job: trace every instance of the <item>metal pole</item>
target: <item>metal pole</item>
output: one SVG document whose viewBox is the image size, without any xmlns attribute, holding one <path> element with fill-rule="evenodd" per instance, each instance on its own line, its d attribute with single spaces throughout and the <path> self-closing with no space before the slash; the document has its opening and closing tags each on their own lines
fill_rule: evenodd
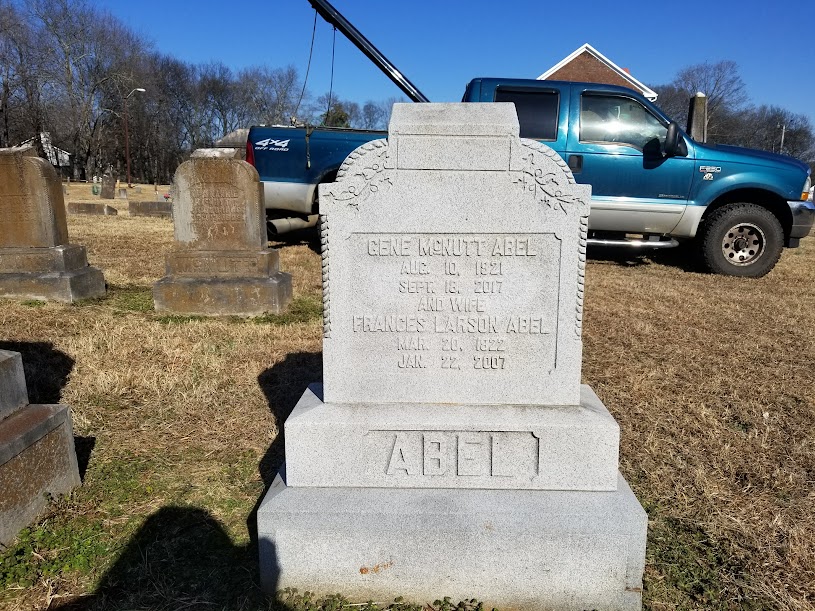
<svg viewBox="0 0 815 611">
<path fill-rule="evenodd" d="M 133 93 L 138 92 L 142 93 L 146 91 L 144 88 L 134 88 L 124 98 L 124 120 L 125 142 L 126 171 L 127 173 L 127 184 L 128 188 L 132 187 L 131 180 L 130 164 L 129 143 L 128 116 L 128 109 L 127 100 Z"/>
<path fill-rule="evenodd" d="M 127 102 L 129 95 L 124 98 L 124 111 L 125 145 L 126 168 L 127 176 L 127 183 L 129 189 L 131 186 L 130 160 L 129 147 L 128 117 L 128 109 Z"/>
<path fill-rule="evenodd" d="M 341 14 L 326 0 L 308 0 L 314 9 L 331 25 L 338 29 L 344 35 L 414 102 L 429 102 L 428 98 L 423 94 L 372 44 Z"/>
</svg>

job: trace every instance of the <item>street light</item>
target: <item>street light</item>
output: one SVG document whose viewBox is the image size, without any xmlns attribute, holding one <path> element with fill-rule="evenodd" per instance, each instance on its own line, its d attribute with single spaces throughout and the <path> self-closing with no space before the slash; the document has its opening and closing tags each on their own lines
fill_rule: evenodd
<svg viewBox="0 0 815 611">
<path fill-rule="evenodd" d="M 127 100 L 133 93 L 138 92 L 143 93 L 147 90 L 143 88 L 133 88 L 124 98 L 124 116 L 125 138 L 125 149 L 127 176 L 127 183 L 128 187 L 132 187 L 131 181 L 130 164 L 129 145 L 128 122 L 128 111 Z"/>
</svg>

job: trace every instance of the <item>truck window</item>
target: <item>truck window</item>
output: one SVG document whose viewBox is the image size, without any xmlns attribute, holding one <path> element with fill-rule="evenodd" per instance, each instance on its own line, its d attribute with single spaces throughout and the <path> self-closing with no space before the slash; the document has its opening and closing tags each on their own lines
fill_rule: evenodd
<svg viewBox="0 0 815 611">
<path fill-rule="evenodd" d="M 555 141 L 557 137 L 557 129 L 559 109 L 559 93 L 555 91 L 525 90 L 505 88 L 498 88 L 495 95 L 495 102 L 514 102 L 520 125 L 520 137 L 546 141 Z"/>
<path fill-rule="evenodd" d="M 637 101 L 623 96 L 613 96 L 585 93 L 581 99 L 580 128 L 580 142 L 596 142 L 620 144 L 627 144 L 643 151 L 650 142 L 654 146 L 663 144 L 667 135 L 667 127 L 645 107 Z"/>
</svg>

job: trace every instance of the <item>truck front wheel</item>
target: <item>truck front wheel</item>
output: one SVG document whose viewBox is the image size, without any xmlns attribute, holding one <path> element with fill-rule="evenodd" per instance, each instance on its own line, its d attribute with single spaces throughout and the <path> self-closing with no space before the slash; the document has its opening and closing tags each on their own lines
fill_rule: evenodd
<svg viewBox="0 0 815 611">
<path fill-rule="evenodd" d="M 699 237 L 700 250 L 705 265 L 710 272 L 719 274 L 755 278 L 764 276 L 774 267 L 781 255 L 784 239 L 781 224 L 771 212 L 757 205 L 749 203 L 734 203 L 715 210 L 703 224 Z"/>
</svg>

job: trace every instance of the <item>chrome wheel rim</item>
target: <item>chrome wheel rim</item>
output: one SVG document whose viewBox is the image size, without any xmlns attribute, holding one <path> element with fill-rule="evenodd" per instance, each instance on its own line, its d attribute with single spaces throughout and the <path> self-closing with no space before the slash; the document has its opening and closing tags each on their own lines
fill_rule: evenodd
<svg viewBox="0 0 815 611">
<path fill-rule="evenodd" d="M 741 266 L 751 265 L 764 254 L 766 247 L 766 236 L 760 227 L 751 223 L 738 223 L 725 232 L 722 242 L 722 252 L 726 260 L 734 265 Z"/>
</svg>

